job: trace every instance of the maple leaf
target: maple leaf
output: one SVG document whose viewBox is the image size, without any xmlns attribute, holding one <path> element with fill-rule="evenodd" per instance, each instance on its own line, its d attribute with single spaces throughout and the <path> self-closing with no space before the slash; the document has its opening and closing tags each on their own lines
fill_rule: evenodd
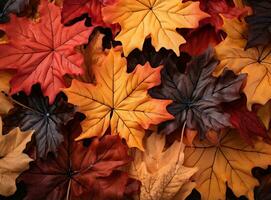
<svg viewBox="0 0 271 200">
<path fill-rule="evenodd" d="M 42 0 L 39 9 L 41 18 L 39 23 L 34 23 L 24 18 L 18 18 L 13 15 L 11 17 L 11 23 L 5 24 L 1 26 L 7 33 L 11 43 L 0 45 L 0 69 L 17 69 L 17 74 L 12 78 L 11 83 L 12 87 L 11 94 L 13 94 L 23 90 L 28 94 L 30 93 L 32 85 L 36 83 L 40 83 L 45 96 L 49 96 L 49 102 L 53 103 L 55 97 L 58 92 L 60 92 L 61 88 L 65 88 L 65 84 L 63 79 L 63 75 L 68 74 L 81 74 L 83 70 L 80 67 L 83 62 L 83 56 L 78 53 L 74 50 L 75 46 L 87 43 L 89 34 L 91 33 L 92 29 L 84 26 L 84 22 L 80 22 L 70 27 L 64 27 L 60 21 L 60 8 L 45 0 Z"/>
<path fill-rule="evenodd" d="M 231 114 L 230 121 L 234 128 L 236 128 L 241 136 L 248 144 L 253 145 L 253 141 L 252 138 L 259 136 L 264 138 L 268 138 L 267 131 L 264 125 L 260 119 L 257 115 L 257 113 L 253 111 L 249 111 L 246 106 L 246 101 L 245 97 L 235 101 L 229 104 L 225 105 L 224 110 L 225 108 L 225 112 Z"/>
<path fill-rule="evenodd" d="M 247 42 L 247 25 L 243 20 L 239 21 L 238 19 L 228 20 L 225 19 L 224 24 L 224 30 L 227 34 L 227 38 L 222 42 L 215 48 L 217 57 L 221 62 L 215 71 L 214 75 L 219 75 L 225 67 L 233 71 L 237 74 L 245 73 L 248 74 L 247 78 L 247 82 L 245 87 L 244 92 L 247 98 L 247 105 L 250 111 L 253 103 L 261 104 L 265 104 L 271 97 L 271 93 L 269 89 L 271 86 L 269 80 L 271 65 L 271 46 L 261 46 L 244 50 Z"/>
<path fill-rule="evenodd" d="M 181 194 L 181 198 L 179 200 L 183 199 L 190 194 L 190 193 L 195 186 L 189 179 L 197 170 L 197 168 L 188 168 L 183 165 L 184 159 L 184 143 L 176 141 L 164 152 L 165 142 L 165 136 L 153 133 L 146 139 L 146 149 L 144 153 L 138 150 L 135 153 L 135 158 L 131 165 L 129 172 L 133 177 L 141 181 L 142 185 L 141 187 L 140 198 L 142 200 L 160 199 L 167 200 L 172 200 L 175 196 L 182 188 L 186 187 L 186 192 Z"/>
<path fill-rule="evenodd" d="M 201 193 L 202 199 L 207 200 L 225 199 L 226 182 L 237 196 L 245 195 L 251 200 L 253 199 L 253 189 L 259 182 L 252 176 L 251 171 L 254 166 L 266 167 L 270 163 L 271 155 L 271 146 L 260 140 L 254 140 L 254 148 L 248 144 L 245 143 L 235 131 L 227 131 L 220 133 L 221 138 L 220 142 L 216 145 L 211 144 L 207 142 L 194 141 L 194 146 L 186 148 L 184 152 L 185 158 L 184 166 L 195 167 L 200 168 L 193 178 L 197 183 L 196 189 Z"/>
<path fill-rule="evenodd" d="M 106 56 L 102 56 L 93 63 L 92 67 L 97 83 L 96 85 L 73 80 L 70 88 L 64 90 L 67 96 L 69 102 L 77 106 L 78 111 L 86 115 L 86 119 L 82 123 L 83 132 L 77 140 L 96 136 L 101 137 L 110 125 L 112 134 L 118 134 L 127 141 L 128 147 L 137 147 L 143 151 L 142 140 L 144 136 L 144 129 L 148 129 L 151 124 L 156 125 L 163 121 L 168 120 L 174 117 L 167 112 L 166 107 L 172 100 L 160 100 L 151 98 L 147 93 L 148 89 L 160 84 L 160 73 L 161 67 L 154 69 L 147 64 L 143 66 L 139 66 L 130 74 L 126 74 L 126 59 L 121 57 L 121 52 L 111 49 Z"/>
<path fill-rule="evenodd" d="M 248 37 L 247 48 L 255 47 L 259 45 L 266 45 L 270 44 L 271 40 L 271 16 L 270 12 L 271 6 L 271 1 L 269 0 L 247 0 L 248 4 L 252 7 L 253 11 L 253 15 L 246 17 L 246 21 L 248 24 L 249 29 L 248 30 Z"/>
<path fill-rule="evenodd" d="M 62 19 L 62 23 L 66 24 L 68 22 L 78 17 L 79 17 L 85 13 L 88 13 L 89 17 L 91 17 L 91 22 L 93 26 L 102 26 L 112 28 L 113 33 L 115 33 L 118 29 L 119 28 L 115 25 L 109 24 L 104 22 L 102 17 L 102 13 L 101 9 L 106 6 L 114 4 L 117 0 L 64 0 L 63 4 L 63 8 L 61 13 Z"/>
<path fill-rule="evenodd" d="M 9 21 L 9 13 L 16 13 L 18 14 L 22 12 L 29 4 L 29 0 L 6 0 L 2 1 L 3 5 L 1 3 L 0 8 L 1 8 L 0 15 L 0 23 L 4 23 Z"/>
<path fill-rule="evenodd" d="M 219 62 L 214 59 L 212 49 L 208 49 L 205 53 L 200 56 L 192 58 L 192 59 L 188 64 L 186 73 L 184 74 L 179 73 L 173 66 L 171 67 L 164 68 L 162 72 L 162 82 L 161 86 L 151 89 L 150 93 L 152 97 L 163 99 L 169 99 L 174 100 L 172 104 L 168 106 L 168 112 L 175 116 L 175 119 L 164 123 L 161 127 L 163 133 L 169 134 L 181 127 L 185 122 L 188 129 L 196 129 L 199 131 L 201 139 L 205 137 L 205 133 L 210 130 L 215 130 L 217 131 L 223 128 L 231 126 L 231 124 L 229 120 L 230 116 L 223 112 L 221 103 L 224 103 L 234 101 L 240 97 L 239 92 L 240 88 L 245 77 L 245 75 L 241 75 L 237 76 L 232 72 L 228 70 L 224 71 L 222 76 L 216 78 L 212 76 L 212 72 Z"/>
<path fill-rule="evenodd" d="M 27 143 L 30 141 L 33 133 L 32 131 L 22 132 L 17 128 L 14 129 L 7 134 L 2 136 L 2 121 L 0 117 L 0 194 L 5 196 L 9 196 L 15 193 L 16 189 L 16 179 L 23 171 L 27 170 L 29 166 L 28 164 L 32 159 L 28 155 L 23 153 Z"/>
<path fill-rule="evenodd" d="M 14 110 L 8 115 L 3 118 L 5 126 L 10 127 L 18 126 L 24 131 L 31 130 L 35 130 L 34 133 L 36 141 L 37 151 L 38 157 L 47 157 L 48 152 L 52 152 L 56 153 L 57 148 L 63 140 L 63 136 L 61 130 L 64 124 L 68 122 L 72 118 L 74 113 L 74 109 L 72 105 L 68 105 L 63 96 L 63 94 L 59 94 L 52 105 L 49 105 L 47 97 L 44 97 L 39 87 L 34 86 L 30 95 L 28 96 L 22 94 L 14 97 L 13 101 L 17 104 Z"/>
<path fill-rule="evenodd" d="M 130 185 L 134 184 L 135 189 L 139 190 L 139 182 L 133 179 L 129 178 L 127 173 L 117 170 L 117 169 L 126 165 L 133 159 L 127 155 L 128 147 L 122 143 L 120 137 L 107 135 L 100 140 L 96 138 L 92 140 L 90 145 L 83 145 L 83 142 L 74 142 L 74 138 L 80 133 L 80 126 L 78 119 L 68 123 L 66 130 L 68 131 L 65 135 L 64 143 L 59 148 L 59 156 L 57 157 L 50 155 L 46 161 L 39 159 L 30 165 L 30 169 L 23 174 L 20 178 L 27 185 L 27 194 L 25 199 L 58 199 L 87 200 L 91 199 L 100 200 L 115 200 L 122 199 Z"/>
<path fill-rule="evenodd" d="M 184 3 L 179 0 L 169 0 L 165 1 L 159 0 L 150 1 L 146 0 L 137 0 L 133 1 L 125 0 L 119 0 L 116 4 L 108 6 L 102 9 L 103 17 L 104 21 L 111 23 L 119 23 L 121 27 L 121 32 L 117 35 L 115 39 L 122 42 L 123 46 L 124 54 L 126 57 L 134 48 L 142 49 L 145 38 L 149 36 L 152 38 L 152 43 L 156 50 L 157 51 L 163 47 L 167 49 L 171 49 L 178 55 L 180 54 L 179 45 L 185 43 L 185 39 L 181 35 L 176 32 L 176 28 L 197 28 L 199 20 L 209 16 L 200 10 L 199 6 L 199 2 L 190 2 Z"/>
<path fill-rule="evenodd" d="M 13 108 L 13 105 L 10 100 L 6 97 L 5 93 L 9 93 L 10 87 L 9 81 L 10 81 L 12 75 L 10 73 L 6 72 L 1 72 L 0 75 L 0 107 L 0 114 L 7 114 L 10 109 Z"/>
</svg>

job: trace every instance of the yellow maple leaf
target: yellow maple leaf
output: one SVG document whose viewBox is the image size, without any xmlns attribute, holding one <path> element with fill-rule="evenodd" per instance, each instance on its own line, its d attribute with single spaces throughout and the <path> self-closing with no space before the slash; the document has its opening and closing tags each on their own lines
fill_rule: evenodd
<svg viewBox="0 0 271 200">
<path fill-rule="evenodd" d="M 8 113 L 8 112 L 13 106 L 11 102 L 6 96 L 6 94 L 8 94 L 10 89 L 10 85 L 9 82 L 12 76 L 9 73 L 5 72 L 1 72 L 0 75 L 0 107 L 0 114 L 4 114 Z"/>
<path fill-rule="evenodd" d="M 102 136 L 110 125 L 112 134 L 118 134 L 127 141 L 128 147 L 137 147 L 143 151 L 142 140 L 145 132 L 144 129 L 148 129 L 151 124 L 155 125 L 173 118 L 166 110 L 167 105 L 171 103 L 171 100 L 160 100 L 151 98 L 147 93 L 148 89 L 160 84 L 160 73 L 161 67 L 155 68 L 151 68 L 148 63 L 143 66 L 137 66 L 135 70 L 129 74 L 126 72 L 127 66 L 126 59 L 121 57 L 121 52 L 111 49 L 106 55 L 96 59 L 92 66 L 92 69 L 96 79 L 97 84 L 84 83 L 74 79 L 70 88 L 64 90 L 67 96 L 69 102 L 77 106 L 78 110 L 86 115 L 86 119 L 82 123 L 83 132 L 76 140 L 97 136 Z"/>
<path fill-rule="evenodd" d="M 0 175 L 0 194 L 4 196 L 9 196 L 15 193 L 16 189 L 16 184 L 15 180 L 21 173 L 29 168 L 29 162 L 33 160 L 27 155 L 23 153 L 24 148 L 25 150 L 26 145 L 31 139 L 33 132 L 34 131 L 30 131 L 22 133 L 18 128 L 14 129 L 6 135 L 2 135 L 2 122 L 0 117 Z"/>
<path fill-rule="evenodd" d="M 271 45 L 263 47 L 263 46 L 251 48 L 245 50 L 246 45 L 247 41 L 247 24 L 242 20 L 234 19 L 230 20 L 224 19 L 224 30 L 227 34 L 227 38 L 222 42 L 215 48 L 217 57 L 221 61 L 214 74 L 216 76 L 222 73 L 224 68 L 228 68 L 232 70 L 237 74 L 244 73 L 248 73 L 247 82 L 244 91 L 247 97 L 247 105 L 250 110 L 254 103 L 265 104 L 271 97 L 271 84 L 270 80 L 271 72 Z"/>
<path fill-rule="evenodd" d="M 145 38 L 149 36 L 152 38 L 152 43 L 157 52 L 161 48 L 171 49 L 178 55 L 180 54 L 179 50 L 179 46 L 185 42 L 185 40 L 176 30 L 176 28 L 197 28 L 200 20 L 209 16 L 209 15 L 200 10 L 199 6 L 199 2 L 189 2 L 183 3 L 182 0 L 120 0 L 115 4 L 102 9 L 104 21 L 111 23 L 119 23 L 121 27 L 121 32 L 114 38 L 122 42 L 125 56 L 127 56 L 134 48 L 142 49 Z"/>
<path fill-rule="evenodd" d="M 260 140 L 254 141 L 254 148 L 243 141 L 237 132 L 228 130 L 221 133 L 221 141 L 216 145 L 201 141 L 194 141 L 194 146 L 185 148 L 185 160 L 184 165 L 191 167 L 198 167 L 199 170 L 193 177 L 197 184 L 196 188 L 201 194 L 202 200 L 223 200 L 226 196 L 226 182 L 231 189 L 232 189 L 236 196 L 246 195 L 251 200 L 253 200 L 253 190 L 256 185 L 258 185 L 258 181 L 252 176 L 251 171 L 255 166 L 266 168 L 271 162 L 271 145 L 267 144 Z"/>
<path fill-rule="evenodd" d="M 260 118 L 267 130 L 269 130 L 269 126 L 271 119 L 271 101 L 268 101 L 265 105 L 260 107 L 257 112 L 258 117 Z"/>
<path fill-rule="evenodd" d="M 192 190 L 196 185 L 190 181 L 190 177 L 198 170 L 194 167 L 192 168 L 183 166 L 184 158 L 184 144 L 181 142 L 175 141 L 168 149 L 164 151 L 165 141 L 165 136 L 154 133 L 146 139 L 146 148 L 145 152 L 137 151 L 136 150 L 134 160 L 132 163 L 129 172 L 132 177 L 141 181 L 141 185 L 140 200 L 152 200 L 156 199 L 171 200 L 175 199 L 180 200 L 184 199 L 190 194 Z M 175 198 L 177 194 L 178 198 Z"/>
</svg>

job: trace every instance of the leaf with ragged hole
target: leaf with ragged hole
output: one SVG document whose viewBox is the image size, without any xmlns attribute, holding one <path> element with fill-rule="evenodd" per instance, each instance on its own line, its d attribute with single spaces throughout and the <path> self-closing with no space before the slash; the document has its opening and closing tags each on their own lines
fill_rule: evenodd
<svg viewBox="0 0 271 200">
<path fill-rule="evenodd" d="M 64 124 L 68 122 L 73 116 L 74 112 L 73 106 L 68 104 L 63 96 L 63 94 L 59 94 L 52 105 L 49 105 L 48 98 L 44 97 L 39 87 L 34 85 L 30 95 L 28 96 L 21 94 L 14 97 L 14 101 L 16 106 L 12 112 L 3 119 L 5 126 L 12 127 L 18 126 L 24 131 L 30 130 L 34 130 L 35 140 L 36 138 L 37 154 L 38 157 L 46 157 L 49 152 L 57 153 L 57 148 L 63 140 L 63 136 L 61 130 Z"/>
<path fill-rule="evenodd" d="M 215 49 L 217 58 L 221 61 L 219 65 L 216 69 L 214 74 L 217 76 L 222 72 L 224 68 L 227 68 L 234 71 L 237 74 L 245 73 L 248 74 L 247 81 L 244 91 L 247 97 L 247 106 L 250 111 L 253 104 L 265 104 L 271 97 L 271 84 L 269 80 L 270 75 L 271 63 L 271 45 L 267 46 L 260 46 L 252 48 L 245 50 L 246 45 L 248 37 L 247 32 L 247 24 L 242 20 L 235 19 L 231 20 L 226 20 L 225 18 L 223 28 L 227 35 L 226 39 L 218 45 Z"/>
<path fill-rule="evenodd" d="M 197 171 L 197 168 L 188 168 L 183 165 L 184 159 L 184 143 L 176 141 L 168 149 L 164 151 L 165 143 L 165 135 L 159 135 L 154 132 L 146 140 L 145 153 L 137 150 L 134 155 L 135 159 L 132 163 L 129 172 L 133 177 L 141 181 L 142 187 L 141 185 L 140 200 L 146 200 L 159 199 L 168 200 L 179 199 L 177 200 L 185 199 L 196 185 L 188 179 Z M 177 194 L 178 198 L 174 198 Z"/>
<path fill-rule="evenodd" d="M 86 119 L 82 123 L 83 132 L 76 140 L 97 136 L 102 137 L 110 125 L 112 134 L 117 134 L 126 140 L 129 147 L 137 147 L 143 150 L 142 141 L 146 129 L 152 124 L 156 125 L 162 122 L 174 118 L 167 112 L 166 107 L 172 100 L 160 100 L 151 98 L 147 93 L 148 89 L 160 84 L 160 73 L 161 67 L 153 69 L 147 63 L 143 66 L 139 66 L 130 74 L 126 73 L 127 65 L 125 58 L 121 57 L 121 52 L 112 49 L 108 52 L 104 52 L 105 56 L 95 59 L 92 67 L 96 80 L 96 85 L 73 80 L 70 88 L 63 90 L 68 97 L 69 102 L 77 106 L 78 111 L 86 115 Z"/>
<path fill-rule="evenodd" d="M 128 164 L 133 159 L 127 155 L 128 147 L 122 143 L 121 139 L 117 136 L 107 135 L 100 140 L 96 138 L 89 144 L 83 144 L 83 141 L 75 142 L 74 139 L 80 132 L 80 124 L 78 119 L 68 122 L 64 137 L 64 141 L 59 148 L 59 155 L 57 156 L 49 155 L 47 160 L 38 159 L 30 165 L 30 169 L 23 174 L 20 178 L 26 185 L 27 189 L 26 200 L 39 199 L 49 200 L 52 199 L 58 199 L 87 200 L 91 199 L 100 200 L 121 200 L 126 195 L 130 196 L 130 195 L 139 191 L 139 182 L 129 177 L 127 173 L 119 170 L 118 169 Z"/>
<path fill-rule="evenodd" d="M 23 153 L 27 143 L 30 142 L 33 132 L 34 131 L 21 132 L 19 128 L 15 128 L 6 135 L 2 135 L 2 121 L 0 117 L 0 195 L 9 196 L 15 193 L 16 189 L 16 179 L 23 171 L 27 170 L 29 166 L 28 164 L 32 160 L 27 154 Z"/>
<path fill-rule="evenodd" d="M 197 184 L 196 188 L 201 194 L 203 200 L 211 200 L 224 199 L 226 191 L 226 182 L 233 191 L 236 196 L 246 195 L 251 200 L 253 199 L 253 190 L 256 185 L 258 185 L 258 181 L 252 176 L 251 171 L 254 166 L 266 167 L 271 162 L 271 146 L 259 139 L 254 141 L 254 147 L 251 146 L 243 141 L 237 132 L 226 130 L 220 134 L 221 138 L 219 143 L 217 145 L 211 144 L 206 141 L 195 141 L 192 147 L 187 146 L 184 153 L 185 155 L 185 159 L 184 166 L 195 167 L 200 168 L 193 178 Z"/>
<path fill-rule="evenodd" d="M 132 50 L 137 48 L 141 50 L 145 39 L 150 36 L 152 39 L 152 43 L 156 50 L 157 51 L 163 47 L 167 49 L 171 49 L 178 55 L 180 54 L 179 45 L 185 43 L 185 39 L 176 31 L 176 28 L 196 28 L 200 20 L 208 16 L 208 15 L 200 10 L 199 6 L 199 2 L 188 2 L 184 3 L 179 0 L 169 0 L 165 1 L 161 0 L 136 0 L 132 1 L 128 0 L 119 0 L 116 4 L 102 8 L 103 18 L 105 22 L 112 23 L 119 23 L 122 29 L 115 39 L 122 42 L 123 46 L 124 54 L 126 57 Z"/>
<path fill-rule="evenodd" d="M 221 76 L 217 78 L 213 77 L 212 73 L 219 62 L 214 58 L 212 49 L 208 49 L 204 54 L 193 58 L 187 65 L 187 69 L 186 73 L 179 73 L 174 66 L 169 66 L 162 70 L 162 85 L 150 90 L 151 96 L 162 99 L 170 99 L 174 102 L 167 107 L 168 111 L 175 116 L 175 119 L 164 123 L 160 126 L 162 132 L 169 134 L 181 127 L 186 122 L 187 128 L 198 130 L 201 138 L 205 138 L 205 133 L 210 130 L 215 130 L 217 131 L 226 127 L 232 126 L 229 120 L 230 116 L 223 111 L 222 107 L 222 103 L 230 102 L 240 98 L 240 88 L 246 76 L 242 75 L 237 76 L 231 71 L 225 70 Z"/>
<path fill-rule="evenodd" d="M 59 93 L 61 89 L 67 87 L 62 77 L 66 74 L 82 74 L 81 64 L 83 63 L 83 56 L 74 50 L 75 47 L 88 42 L 88 38 L 93 28 L 86 27 L 83 21 L 69 27 L 64 27 L 60 21 L 60 8 L 46 0 L 41 0 L 41 4 L 39 8 L 40 17 L 39 22 L 35 23 L 25 18 L 19 18 L 14 15 L 11 16 L 11 23 L 0 25 L 0 28 L 6 32 L 9 39 L 9 43 L 0 45 L 0 70 L 12 69 L 16 69 L 17 73 L 13 77 L 11 81 L 11 94 L 14 94 L 22 90 L 29 94 L 33 84 L 40 83 L 45 96 L 49 96 L 49 102 L 53 103 L 55 96 Z"/>
</svg>

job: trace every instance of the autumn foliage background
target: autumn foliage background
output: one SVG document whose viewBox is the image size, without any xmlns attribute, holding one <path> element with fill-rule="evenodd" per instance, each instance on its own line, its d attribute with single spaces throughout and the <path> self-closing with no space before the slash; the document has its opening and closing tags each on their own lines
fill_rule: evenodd
<svg viewBox="0 0 271 200">
<path fill-rule="evenodd" d="M 242 199 L 271 200 L 271 146 L 270 133 L 271 105 L 271 0 L 54 0 L 1 0 L 0 5 L 0 190 L 0 199 L 59 200 L 217 200 L 225 199 L 230 200 Z"/>
</svg>

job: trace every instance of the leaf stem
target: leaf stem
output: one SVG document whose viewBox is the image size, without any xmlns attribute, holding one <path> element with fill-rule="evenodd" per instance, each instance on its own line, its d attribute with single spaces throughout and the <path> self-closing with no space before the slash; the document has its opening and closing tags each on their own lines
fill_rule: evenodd
<svg viewBox="0 0 271 200">
<path fill-rule="evenodd" d="M 66 196 L 66 200 L 69 200 L 70 196 L 70 192 L 71 184 L 72 179 L 70 177 L 69 182 Z"/>
</svg>

